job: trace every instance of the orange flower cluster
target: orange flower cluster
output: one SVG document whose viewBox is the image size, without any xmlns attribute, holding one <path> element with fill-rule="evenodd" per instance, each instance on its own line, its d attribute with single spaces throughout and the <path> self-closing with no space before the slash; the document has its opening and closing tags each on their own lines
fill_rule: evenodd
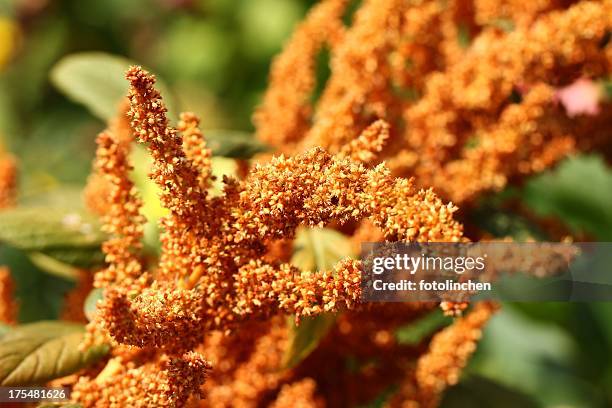
<svg viewBox="0 0 612 408">
<path fill-rule="evenodd" d="M 257 406 L 274 400 L 274 395 L 283 384 L 287 384 L 292 378 L 290 371 L 282 369 L 283 356 L 288 344 L 288 328 L 282 316 L 277 316 L 269 320 L 246 322 L 231 333 L 224 333 L 217 331 L 211 333 L 200 348 L 201 353 L 210 358 L 213 365 L 213 369 L 203 388 L 206 399 L 200 402 L 200 407 L 234 407 L 241 408 Z"/>
<path fill-rule="evenodd" d="M 291 136 L 294 144 L 285 147 L 284 128 L 266 122 L 266 141 L 290 153 L 318 145 L 336 154 L 375 119 L 384 119 L 391 125 L 389 142 L 378 160 L 386 160 L 395 175 L 415 178 L 419 187 L 433 187 L 437 194 L 459 203 L 471 201 L 483 192 L 502 189 L 509 181 L 546 168 L 574 151 L 609 146 L 609 138 L 602 134 L 612 121 L 610 105 L 606 103 L 596 116 L 573 116 L 557 103 L 556 90 L 581 78 L 603 78 L 611 73 L 612 47 L 608 39 L 612 25 L 610 1 L 581 1 L 568 7 L 565 1 L 545 0 L 524 3 L 512 0 L 488 1 L 456 0 L 445 2 L 383 0 L 365 1 L 357 12 L 353 23 L 332 50 L 331 73 L 321 98 L 314 108 L 310 126 Z M 291 117 L 297 111 L 292 104 L 263 105 L 258 114 L 276 118 Z M 296 79 L 281 86 L 272 81 L 267 96 L 281 92 L 287 100 L 298 93 L 303 100 L 304 89 L 290 88 Z M 279 60 L 300 51 L 289 42 Z M 271 79 L 277 74 L 273 67 Z"/>
<path fill-rule="evenodd" d="M 340 314 L 334 327 L 313 353 L 294 369 L 283 368 L 283 356 L 288 345 L 288 328 L 282 318 L 276 317 L 267 322 L 247 322 L 230 334 L 214 332 L 199 351 L 211 359 L 214 368 L 204 387 L 207 399 L 201 402 L 200 407 L 245 407 L 262 406 L 293 407 L 292 403 L 283 396 L 283 390 L 301 388 L 313 393 L 295 400 L 310 406 L 356 406 L 375 399 L 388 388 L 398 382 L 423 350 L 418 347 L 398 344 L 393 332 L 400 326 L 418 318 L 435 309 L 435 304 L 410 303 L 393 305 L 370 305 Z"/>
<path fill-rule="evenodd" d="M 539 0 L 531 2 L 527 2 L 516 0 L 502 0 L 496 1 L 476 0 L 474 3 L 474 19 L 477 24 L 482 26 L 494 24 L 503 24 L 506 19 L 506 24 L 511 24 L 519 26 L 527 26 L 544 13 L 561 8 L 568 3 L 563 1 L 555 0 Z"/>
<path fill-rule="evenodd" d="M 212 167 L 211 159 L 212 155 L 211 149 L 207 149 L 205 140 L 199 128 L 199 118 L 192 113 L 182 113 L 180 117 L 180 121 L 178 125 L 178 129 L 181 133 L 183 138 L 183 148 L 188 159 L 192 161 L 194 167 L 199 169 L 198 178 L 200 187 L 203 191 L 210 187 L 210 183 L 214 178 L 211 173 Z"/>
<path fill-rule="evenodd" d="M 18 308 L 14 296 L 14 283 L 10 271 L 7 267 L 0 266 L 0 322 L 6 324 L 12 324 L 16 323 L 17 319 Z"/>
<path fill-rule="evenodd" d="M 337 152 L 376 119 L 391 119 L 397 106 L 393 103 L 395 99 L 391 85 L 391 69 L 389 57 L 400 37 L 400 27 L 402 19 L 403 0 L 366 0 L 354 16 L 354 23 L 338 45 L 332 50 L 331 65 L 332 74 L 315 109 L 313 126 L 303 134 L 300 148 L 318 146 Z M 284 115 L 283 111 L 276 111 L 275 116 Z M 267 92 L 274 92 L 273 86 Z M 290 48 L 284 52 L 291 52 Z"/>
<path fill-rule="evenodd" d="M 4 152 L 0 149 L 0 209 L 11 207 L 15 205 L 17 193 L 17 163 L 13 156 Z"/>
<path fill-rule="evenodd" d="M 461 226 L 451 219 L 455 208 L 444 204 L 429 191 L 413 191 L 411 181 L 393 178 L 382 165 L 370 171 L 362 165 L 318 149 L 287 159 L 281 156 L 266 165 L 254 167 L 244 182 L 225 179 L 225 196 L 209 198 L 202 186 L 201 175 L 182 149 L 182 140 L 168 124 L 160 96 L 153 87 L 153 77 L 135 67 L 127 74 L 132 83 L 132 116 L 136 136 L 148 145 L 154 159 L 153 179 L 163 188 L 162 202 L 172 213 L 161 222 L 164 230 L 161 260 L 155 285 L 150 291 L 142 291 L 132 302 L 148 305 L 146 312 L 140 307 L 131 306 L 132 311 L 146 320 L 162 312 L 152 310 L 159 302 L 154 298 L 164 292 L 164 304 L 188 305 L 203 302 L 191 317 L 210 327 L 222 328 L 235 320 L 243 320 L 246 315 L 268 315 L 282 310 L 299 316 L 334 310 L 341 306 L 350 307 L 359 296 L 359 262 L 350 260 L 339 263 L 334 272 L 323 272 L 304 275 L 288 264 L 269 264 L 263 258 L 266 242 L 293 236 L 298 225 L 323 225 L 333 220 L 343 223 L 353 219 L 369 218 L 391 238 L 426 241 L 456 241 L 461 239 Z M 377 129 L 386 127 L 376 123 L 346 154 L 368 157 L 365 148 L 376 150 L 380 147 Z M 127 307 L 120 295 L 110 309 Z M 124 173 L 127 169 L 120 160 L 114 159 L 124 167 L 114 169 Z M 132 227 L 124 236 L 134 236 Z M 122 247 L 135 248 L 134 241 Z M 133 336 L 133 327 L 124 331 Z M 105 156 L 99 156 L 99 161 L 107 162 Z"/>
<path fill-rule="evenodd" d="M 476 349 L 476 345 L 482 334 L 482 329 L 498 307 L 493 303 L 483 302 L 476 305 L 468 315 L 459 319 L 452 325 L 437 333 L 431 341 L 428 351 L 418 361 L 416 371 L 416 381 L 419 391 L 419 399 L 424 402 L 429 400 L 429 404 L 423 403 L 424 407 L 437 405 L 437 400 L 445 388 L 458 382 L 460 373 L 467 363 L 468 359 Z"/>
<path fill-rule="evenodd" d="M 285 408 L 289 407 L 302 408 L 319 408 L 324 406 L 323 401 L 315 396 L 316 383 L 314 380 L 307 378 L 296 382 L 285 385 L 281 389 L 277 399 L 269 406 L 272 408 Z"/>
<path fill-rule="evenodd" d="M 108 267 L 95 273 L 94 286 L 107 289 L 105 301 L 101 303 L 94 319 L 88 326 L 88 333 L 83 346 L 107 340 L 110 333 L 117 331 L 117 327 L 128 327 L 130 315 L 125 299 L 132 298 L 147 288 L 151 281 L 149 274 L 143 270 L 141 254 L 144 219 L 140 212 L 142 203 L 129 176 L 132 167 L 129 158 L 132 131 L 121 125 L 124 121 L 120 119 L 107 130 L 98 136 L 94 178 L 90 179 L 89 190 L 94 192 L 98 181 L 109 196 L 98 200 L 94 208 L 102 208 L 103 229 L 111 236 L 103 245 Z M 165 353 L 154 353 L 152 357 L 138 364 L 133 360 L 112 359 L 97 378 L 81 377 L 74 388 L 73 399 L 86 407 L 101 406 L 117 407 L 130 406 L 184 406 L 190 395 L 199 393 L 199 389 L 210 367 L 209 363 L 196 354 L 183 352 L 178 348 Z M 186 115 L 185 120 L 186 137 L 193 137 L 193 131 L 188 131 L 194 120 Z M 151 313 L 161 309 L 159 304 L 147 304 Z M 198 148 L 197 144 L 190 143 L 190 151 L 195 152 Z M 110 315 L 119 317 L 119 321 L 106 318 Z M 157 313 L 160 321 L 166 318 Z"/>
<path fill-rule="evenodd" d="M 317 147 L 289 158 L 280 156 L 263 165 L 256 165 L 242 181 L 225 177 L 223 194 L 214 198 L 207 193 L 212 176 L 210 154 L 194 114 L 182 114 L 178 130 L 170 126 L 160 94 L 154 87 L 155 77 L 135 66 L 126 73 L 130 84 L 130 115 L 134 138 L 146 144 L 153 159 L 151 177 L 161 188 L 161 201 L 170 213 L 161 219 L 161 253 L 158 267 L 145 270 L 139 253 L 144 219 L 140 212 L 141 202 L 129 177 L 129 138 L 116 137 L 112 129 L 98 136 L 96 171 L 110 185 L 109 206 L 103 217 L 104 227 L 111 237 L 103 246 L 109 267 L 95 274 L 95 285 L 106 289 L 90 328 L 89 344 L 100 334 L 110 337 L 114 343 L 155 350 L 155 357 L 141 364 L 112 359 L 108 366 L 119 365 L 108 378 L 132 383 L 165 365 L 168 358 L 188 365 L 185 354 L 197 349 L 207 355 L 206 336 L 212 330 L 238 330 L 249 321 L 262 321 L 278 315 L 291 314 L 297 318 L 359 307 L 361 290 L 361 262 L 350 259 L 340 261 L 332 270 L 304 273 L 292 265 L 269 258 L 267 249 L 294 236 L 299 225 L 314 226 L 368 219 L 390 239 L 413 241 L 462 241 L 462 226 L 452 218 L 455 207 L 444 203 L 429 190 L 414 190 L 412 181 L 393 177 L 383 164 L 370 169 L 362 163 L 372 161 L 388 137 L 388 126 L 382 121 L 376 122 L 334 156 Z M 212 380 L 229 383 L 234 403 L 241 389 L 241 379 L 246 375 L 255 395 L 248 398 L 254 402 L 267 386 L 272 391 L 281 385 L 284 374 L 278 373 L 283 349 L 277 335 L 286 336 L 287 329 L 282 319 L 273 325 L 269 334 L 257 337 L 253 347 L 263 347 L 262 353 L 253 353 L 247 363 L 237 365 L 229 378 Z M 107 394 L 109 382 L 84 377 L 76 387 L 75 399 L 87 406 L 116 403 Z M 165 390 L 175 371 L 162 369 L 165 374 L 149 380 Z M 134 391 L 125 391 L 121 398 L 131 399 L 143 390 L 137 386 Z M 212 401 L 225 395 L 215 387 L 209 393 Z M 268 351 L 273 342 L 278 349 L 274 360 Z M 208 364 L 195 365 L 205 374 Z M 267 371 L 259 383 L 253 377 Z M 190 393 L 200 386 L 194 379 Z"/>
<path fill-rule="evenodd" d="M 283 148 L 288 144 L 295 143 L 308 128 L 312 113 L 310 98 L 316 84 L 316 57 L 325 45 L 333 48 L 338 41 L 343 37 L 344 29 L 341 19 L 347 0 L 328 0 L 315 5 L 303 22 L 295 31 L 292 37 L 287 44 L 287 52 L 280 55 L 273 61 L 269 92 L 265 96 L 262 105 L 255 114 L 253 120 L 257 127 L 257 136 L 262 140 L 272 144 L 279 148 Z M 278 117 L 277 113 L 282 110 L 287 114 Z"/>
<path fill-rule="evenodd" d="M 601 45 L 612 26 L 610 17 L 611 5 L 607 2 L 581 2 L 567 10 L 552 12 L 537 19 L 532 25 L 518 27 L 507 35 L 487 29 L 475 39 L 464 58 L 444 71 L 432 73 L 427 82 L 423 97 L 404 111 L 404 118 L 409 128 L 402 138 L 406 147 L 400 150 L 390 164 L 399 174 L 413 174 L 426 185 L 433 186 L 442 194 L 458 202 L 473 198 L 477 192 L 504 187 L 509 178 L 541 170 L 564 157 L 584 138 L 600 139 L 591 133 L 595 129 L 605 129 L 610 120 L 609 109 L 605 109 L 600 116 L 594 119 L 598 126 L 591 126 L 592 119 L 570 121 L 562 108 L 556 105 L 551 87 L 569 82 L 582 76 L 601 77 L 610 73 L 609 52 Z M 522 93 L 522 101 L 514 105 L 510 100 L 513 93 Z M 574 29 L 587 25 L 591 28 L 584 31 Z M 456 183 L 463 184 L 465 188 L 457 188 Z M 473 177 L 484 173 L 484 177 Z"/>
<path fill-rule="evenodd" d="M 111 207 L 111 198 L 112 182 L 106 177 L 94 166 L 93 172 L 89 177 L 83 193 L 83 200 L 87 208 L 94 213 L 101 216 L 106 214 Z M 109 132 L 117 140 L 127 145 L 133 140 L 133 137 L 127 113 L 129 106 L 128 101 L 126 100 L 121 103 L 117 113 L 117 117 L 110 121 L 109 126 Z"/>
<path fill-rule="evenodd" d="M 103 218 L 104 230 L 112 237 L 103 244 L 103 249 L 106 254 L 106 261 L 109 266 L 95 275 L 94 287 L 104 287 L 115 282 L 121 282 L 125 284 L 136 279 L 141 275 L 142 267 L 136 251 L 141 247 L 141 240 L 143 232 L 144 217 L 140 213 L 141 202 L 137 195 L 133 182 L 128 178 L 128 173 L 132 168 L 128 161 L 129 149 L 129 144 L 118 140 L 109 132 L 103 132 L 98 137 L 97 141 L 98 145 L 96 169 L 111 187 L 108 196 L 109 205 Z"/>
<path fill-rule="evenodd" d="M 77 279 L 76 286 L 66 294 L 60 315 L 60 320 L 83 323 L 87 322 L 87 318 L 85 314 L 83 306 L 87 297 L 93 288 L 93 275 L 90 271 L 84 270 L 79 270 Z"/>
<path fill-rule="evenodd" d="M 210 368 L 209 364 L 194 353 L 188 353 L 180 358 L 164 356 L 156 360 L 137 366 L 131 361 L 123 362 L 120 357 L 115 357 L 99 375 L 94 379 L 87 377 L 80 377 L 73 388 L 72 398 L 86 407 L 134 407 L 138 408 L 155 407 L 183 407 L 194 392 L 198 393 L 199 387 L 204 381 L 205 374 Z"/>
</svg>

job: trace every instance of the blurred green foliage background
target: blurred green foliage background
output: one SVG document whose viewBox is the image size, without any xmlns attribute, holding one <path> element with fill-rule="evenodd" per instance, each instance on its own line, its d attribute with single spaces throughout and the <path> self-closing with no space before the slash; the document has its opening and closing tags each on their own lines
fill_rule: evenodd
<svg viewBox="0 0 612 408">
<path fill-rule="evenodd" d="M 203 117 L 203 128 L 252 131 L 250 117 L 265 88 L 269 62 L 313 2 L 300 0 L 0 0 L 0 143 L 20 159 L 21 202 L 35 202 L 42 193 L 46 202 L 74 202 L 89 172 L 95 147 L 94 138 L 105 124 L 81 105 L 73 102 L 57 90 L 50 81 L 50 71 L 65 56 L 80 52 L 97 51 L 126 57 L 151 69 L 163 79 L 178 110 L 190 109 Z M 450 391 L 444 401 L 446 407 L 601 407 L 612 406 L 612 303 L 588 304 L 508 304 L 489 326 L 483 340 L 460 385 Z M 612 171 L 597 155 L 569 159 L 555 170 L 533 178 L 524 188 L 491 198 L 471 214 L 492 235 L 524 237 L 529 227 L 528 222 L 499 205 L 507 195 L 517 199 L 539 215 L 559 217 L 576 232 L 601 240 L 612 240 Z M 72 284 L 59 276 L 38 273 L 39 266 L 18 250 L 3 245 L 0 249 L 0 261 L 22 270 L 17 292 L 26 308 L 21 311 L 22 322 L 57 317 L 61 296 Z M 405 327 L 398 337 L 410 340 L 421 327 Z"/>
<path fill-rule="evenodd" d="M 0 131 L 2 141 L 22 159 L 24 192 L 32 192 L 55 183 L 82 183 L 88 171 L 94 148 L 93 140 L 104 125 L 80 106 L 69 101 L 52 86 L 49 79 L 50 69 L 66 55 L 86 51 L 99 51 L 126 57 L 151 69 L 167 83 L 178 108 L 191 110 L 203 117 L 203 128 L 252 130 L 250 117 L 265 87 L 270 60 L 281 48 L 283 42 L 312 3 L 304 0 L 59 0 L 0 0 Z"/>
</svg>

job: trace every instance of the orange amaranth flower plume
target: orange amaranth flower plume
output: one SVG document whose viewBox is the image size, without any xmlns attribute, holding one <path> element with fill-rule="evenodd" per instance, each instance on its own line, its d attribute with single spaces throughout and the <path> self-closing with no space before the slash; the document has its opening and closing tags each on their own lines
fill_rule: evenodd
<svg viewBox="0 0 612 408">
<path fill-rule="evenodd" d="M 404 120 L 408 125 L 403 137 L 403 148 L 395 151 L 389 163 L 397 174 L 414 175 L 421 185 L 434 187 L 444 196 L 458 202 L 474 198 L 478 192 L 504 187 L 508 179 L 544 169 L 567 155 L 578 144 L 582 149 L 595 147 L 582 139 L 600 141 L 600 137 L 589 122 L 598 122 L 596 129 L 606 128 L 610 121 L 609 109 L 588 121 L 569 121 L 565 112 L 556 107 L 551 88 L 572 81 L 581 76 L 598 77 L 610 73 L 609 45 L 602 47 L 612 26 L 611 3 L 583 1 L 565 10 L 553 11 L 535 20 L 532 25 L 521 25 L 508 34 L 494 29 L 485 30 L 473 41 L 465 57 L 440 72 L 435 72 L 428 77 L 422 98 L 404 110 Z M 513 96 L 520 99 L 517 104 L 510 102 Z M 471 168 L 470 176 L 462 174 Z M 589 30 L 576 30 L 587 25 Z"/>
<path fill-rule="evenodd" d="M 129 161 L 129 145 L 119 140 L 111 132 L 104 132 L 99 135 L 97 140 L 96 167 L 97 171 L 111 187 L 109 197 L 110 206 L 103 218 L 103 230 L 109 234 L 110 238 L 103 245 L 108 267 L 100 272 L 96 273 L 94 285 L 98 287 L 104 287 L 110 284 L 120 282 L 124 285 L 139 278 L 142 272 L 142 266 L 137 252 L 142 246 L 143 227 L 145 220 L 139 211 L 142 205 L 132 181 L 127 176 L 132 167 Z"/>
<path fill-rule="evenodd" d="M 211 367 L 208 363 L 195 353 L 191 352 L 178 357 L 162 356 L 150 362 L 138 365 L 133 362 L 122 362 L 120 357 L 115 357 L 96 378 L 82 377 L 76 382 L 71 398 L 86 407 L 136 407 L 140 408 L 151 407 L 184 407 L 190 396 L 199 396 L 200 389 Z"/>
<path fill-rule="evenodd" d="M 335 48 L 331 58 L 331 75 L 315 111 L 314 123 L 302 141 L 301 146 L 307 147 L 322 146 L 336 152 L 346 143 L 351 140 L 368 125 L 376 119 L 392 116 L 394 96 L 391 87 L 389 54 L 396 47 L 399 40 L 404 0 L 367 0 L 355 14 L 353 25 L 346 33 L 342 41 Z"/>
<path fill-rule="evenodd" d="M 161 261 L 152 284 L 132 295 L 119 287 L 111 287 L 100 309 L 104 327 L 120 342 L 137 345 L 189 350 L 201 341 L 205 328 L 228 328 L 246 319 L 263 318 L 280 313 L 294 314 L 298 317 L 353 307 L 360 301 L 361 263 L 350 259 L 339 262 L 333 270 L 304 274 L 292 265 L 268 261 L 265 256 L 266 243 L 293 236 L 300 225 L 324 225 L 333 221 L 343 223 L 352 220 L 370 219 L 388 238 L 412 241 L 458 241 L 462 239 L 462 228 L 452 217 L 455 207 L 443 203 L 429 190 L 414 191 L 411 180 L 395 179 L 383 165 L 370 169 L 347 158 L 333 156 L 317 148 L 291 158 L 279 157 L 264 165 L 255 166 L 243 182 L 225 178 L 225 195 L 210 198 L 202 187 L 201 177 L 192 160 L 186 156 L 179 133 L 169 126 L 160 94 L 153 88 L 154 77 L 139 68 L 130 68 L 127 76 L 131 83 L 131 116 L 136 137 L 147 144 L 154 158 L 152 177 L 163 189 L 162 202 L 170 211 L 170 215 L 162 220 L 163 238 Z M 377 151 L 380 147 L 378 129 L 387 129 L 379 123 L 371 132 L 365 132 L 347 154 L 368 158 L 368 150 Z M 126 166 L 115 170 L 126 172 Z"/>
<path fill-rule="evenodd" d="M 395 176 L 414 177 L 418 187 L 433 188 L 442 197 L 457 203 L 472 202 L 484 192 L 503 188 L 509 182 L 550 167 L 571 153 L 609 146 L 609 138 L 604 134 L 611 122 L 610 104 L 604 102 L 586 118 L 558 105 L 557 91 L 581 78 L 592 80 L 607 77 L 611 69 L 612 46 L 608 36 L 612 26 L 610 3 L 606 1 L 581 1 L 570 5 L 566 2 L 546 0 L 525 4 L 511 0 L 483 1 L 413 2 L 386 0 L 363 2 L 355 15 L 354 22 L 331 50 L 331 74 L 309 124 L 298 141 L 280 148 L 283 153 L 295 153 L 316 146 L 337 154 L 375 119 L 384 118 L 390 125 L 389 140 L 377 160 L 385 160 Z M 274 122 L 283 123 L 281 115 L 266 122 L 265 129 L 274 129 Z M 275 138 L 282 140 L 284 132 Z"/>
<path fill-rule="evenodd" d="M 476 348 L 476 344 L 482 336 L 482 329 L 498 308 L 498 305 L 492 302 L 480 302 L 475 305 L 472 311 L 435 335 L 430 344 L 428 352 L 418 359 L 416 371 L 416 381 L 419 387 L 421 399 L 426 406 L 427 400 L 432 407 L 437 405 L 436 399 L 440 397 L 443 390 L 448 386 L 456 384 L 459 380 L 459 375 Z"/>
<path fill-rule="evenodd" d="M 128 160 L 129 143 L 108 131 L 99 136 L 95 171 L 111 185 L 111 205 L 103 219 L 110 238 L 103 248 L 107 255 L 108 268 L 96 274 L 95 284 L 105 289 L 89 332 L 110 336 L 115 345 L 136 346 L 153 354 L 149 360 L 139 362 L 113 358 L 96 378 L 83 378 L 75 387 L 76 399 L 89 406 L 96 401 L 107 401 L 115 382 L 149 381 L 152 392 L 145 401 L 163 401 L 180 405 L 187 394 L 194 394 L 202 376 L 184 386 L 186 394 L 166 392 L 173 376 L 168 361 L 177 361 L 177 367 L 190 366 L 182 355 L 197 349 L 214 355 L 220 349 L 207 347 L 207 336 L 217 332 L 238 331 L 249 322 L 275 321 L 267 338 L 262 334 L 255 343 L 268 350 L 251 356 L 248 364 L 237 366 L 232 377 L 213 377 L 212 384 L 229 383 L 240 393 L 240 378 L 255 380 L 254 373 L 270 372 L 251 384 L 264 395 L 289 380 L 285 373 L 276 373 L 282 361 L 282 352 L 270 361 L 268 339 L 277 343 L 287 337 L 287 328 L 280 315 L 291 314 L 298 318 L 360 307 L 362 266 L 359 260 L 344 259 L 329 270 L 306 272 L 268 256 L 268 249 L 293 238 L 298 227 L 368 220 L 388 239 L 412 241 L 463 241 L 462 226 L 453 219 L 454 206 L 444 203 L 430 190 L 415 190 L 412 180 L 395 178 L 384 165 L 366 167 L 380 152 L 388 137 L 389 127 L 384 121 L 375 122 L 335 156 L 318 147 L 291 157 L 279 156 L 264 164 L 255 165 L 243 181 L 225 177 L 223 194 L 216 196 L 207 194 L 211 179 L 211 155 L 194 114 L 182 114 L 178 129 L 170 127 L 161 95 L 154 87 L 155 77 L 138 67 L 131 67 L 127 74 L 130 85 L 130 117 L 135 140 L 145 144 L 153 158 L 151 177 L 161 188 L 161 202 L 170 212 L 160 220 L 162 247 L 158 266 L 145 268 L 140 254 L 143 218 L 140 212 L 141 202 L 128 176 L 131 166 Z M 120 391 L 122 402 L 143 398 L 141 386 Z M 223 399 L 224 394 L 213 387 L 210 391 L 210 400 Z M 196 373 L 206 372 L 209 364 L 197 359 Z M 288 386 L 278 400 L 281 405 L 293 388 Z M 297 389 L 315 390 L 307 381 Z"/>
<path fill-rule="evenodd" d="M 253 120 L 257 127 L 257 137 L 266 142 L 280 149 L 301 139 L 309 128 L 312 112 L 310 101 L 316 82 L 316 57 L 326 43 L 333 48 L 343 35 L 344 29 L 341 19 L 347 0 L 323 0 L 312 8 L 308 15 L 295 31 L 280 55 L 275 58 L 272 65 L 269 84 L 261 106 L 256 111 Z"/>
</svg>

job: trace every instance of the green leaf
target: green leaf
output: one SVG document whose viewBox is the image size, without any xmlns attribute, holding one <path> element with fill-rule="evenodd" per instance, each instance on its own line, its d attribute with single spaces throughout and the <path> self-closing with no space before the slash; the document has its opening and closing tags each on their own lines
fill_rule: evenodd
<svg viewBox="0 0 612 408">
<path fill-rule="evenodd" d="M 84 329 L 82 325 L 51 321 L 45 321 L 19 326 L 8 333 L 0 340 L 0 386 L 13 386 L 41 384 L 52 379 L 68 375 L 101 359 L 108 353 L 109 347 L 105 345 L 93 347 L 83 352 L 79 351 L 79 345 L 83 337 Z"/>
<path fill-rule="evenodd" d="M 466 374 L 476 374 L 528 395 L 538 402 L 540 406 L 561 406 L 588 407 L 601 406 L 602 390 L 597 390 L 595 386 L 585 381 L 575 364 L 579 359 L 581 351 L 578 345 L 568 332 L 554 323 L 545 321 L 538 321 L 524 316 L 510 305 L 506 305 L 500 312 L 495 315 L 487 325 L 475 355 L 468 366 Z"/>
<path fill-rule="evenodd" d="M 85 314 L 88 320 L 92 320 L 97 307 L 97 302 L 103 298 L 103 288 L 94 288 L 88 295 L 85 301 L 83 306 L 84 310 L 84 314 Z"/>
<path fill-rule="evenodd" d="M 294 254 L 291 262 L 305 273 L 320 270 L 330 270 L 339 260 L 353 256 L 351 244 L 347 237 L 334 230 L 323 228 L 303 228 L 298 231 L 294 245 Z M 295 366 L 305 359 L 318 345 L 333 326 L 336 318 L 334 314 L 324 314 L 311 318 L 303 319 L 297 326 L 291 318 L 289 322 L 291 328 L 290 343 L 284 358 L 285 367 L 291 367 Z"/>
<path fill-rule="evenodd" d="M 578 231 L 586 231 L 595 235 L 602 240 L 612 240 L 612 170 L 607 166 L 601 157 L 594 155 L 584 155 L 568 159 L 563 162 L 554 170 L 538 176 L 530 180 L 526 186 L 523 198 L 524 202 L 538 214 L 544 216 L 555 216 L 560 218 L 571 227 Z"/>
<path fill-rule="evenodd" d="M 59 61 L 53 68 L 50 75 L 52 83 L 72 100 L 85 106 L 96 116 L 103 120 L 107 121 L 116 116 L 119 103 L 127 94 L 128 83 L 125 79 L 125 72 L 133 62 L 124 58 L 102 53 L 93 52 L 70 55 Z"/>
<path fill-rule="evenodd" d="M 19 198 L 19 205 L 25 207 L 52 207 L 67 210 L 84 210 L 82 195 L 83 196 L 83 184 L 60 184 L 37 190 L 25 191 Z M 43 148 L 49 148 L 47 145 Z M 91 167 L 91 159 L 89 163 Z"/>
<path fill-rule="evenodd" d="M 65 247 L 69 246 L 86 247 L 99 246 L 106 236 L 100 232 L 99 224 L 95 218 L 87 214 L 76 211 L 65 211 L 57 208 L 37 207 L 21 207 L 0 212 L 0 240 L 20 249 L 27 250 L 44 250 L 48 248 Z"/>
<path fill-rule="evenodd" d="M 344 235 L 334 230 L 325 228 L 300 228 L 297 233 L 294 244 L 294 252 L 291 263 L 303 271 L 329 270 L 340 260 L 345 258 L 354 256 L 352 245 L 348 238 Z"/>
<path fill-rule="evenodd" d="M 101 263 L 102 255 L 100 247 L 105 238 L 96 219 L 89 214 L 76 210 L 68 210 L 52 207 L 20 207 L 0 212 L 0 241 L 19 249 L 30 252 L 40 252 L 61 262 L 78 266 L 86 267 Z"/>
<path fill-rule="evenodd" d="M 327 313 L 314 317 L 305 318 L 300 321 L 299 325 L 296 325 L 294 319 L 290 317 L 289 322 L 291 333 L 289 350 L 284 357 L 284 366 L 288 368 L 295 366 L 305 359 L 312 351 L 314 351 L 320 342 L 334 325 L 336 319 L 335 315 Z"/>
<path fill-rule="evenodd" d="M 441 310 L 438 309 L 398 329 L 395 334 L 399 344 L 412 345 L 417 345 L 424 339 L 432 334 L 438 329 L 451 323 L 453 319 L 444 315 Z"/>
<path fill-rule="evenodd" d="M 137 65 L 136 63 L 120 56 L 97 52 L 88 52 L 70 55 L 59 61 L 53 68 L 50 75 L 52 83 L 62 92 L 74 101 L 85 106 L 96 116 L 104 121 L 108 121 L 116 116 L 119 105 L 122 99 L 126 97 L 129 84 L 125 78 L 125 71 L 132 65 Z M 158 81 L 158 86 L 163 95 L 170 114 L 173 110 L 170 95 L 163 83 Z"/>
<path fill-rule="evenodd" d="M 256 139 L 252 134 L 245 132 L 230 130 L 205 130 L 204 132 L 209 146 L 212 151 L 213 155 L 233 158 L 248 159 L 258 153 L 268 151 L 269 147 Z"/>
</svg>

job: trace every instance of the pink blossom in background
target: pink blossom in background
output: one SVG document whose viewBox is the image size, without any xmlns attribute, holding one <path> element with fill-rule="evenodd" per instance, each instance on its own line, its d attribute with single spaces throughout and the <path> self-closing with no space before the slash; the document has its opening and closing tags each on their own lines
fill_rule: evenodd
<svg viewBox="0 0 612 408">
<path fill-rule="evenodd" d="M 579 115 L 588 115 L 593 116 L 598 114 L 600 110 L 599 104 L 601 97 L 601 92 L 599 86 L 590 79 L 580 78 L 568 86 L 558 89 L 555 96 L 556 100 L 560 102 L 566 109 L 568 116 L 573 117 Z"/>
</svg>

